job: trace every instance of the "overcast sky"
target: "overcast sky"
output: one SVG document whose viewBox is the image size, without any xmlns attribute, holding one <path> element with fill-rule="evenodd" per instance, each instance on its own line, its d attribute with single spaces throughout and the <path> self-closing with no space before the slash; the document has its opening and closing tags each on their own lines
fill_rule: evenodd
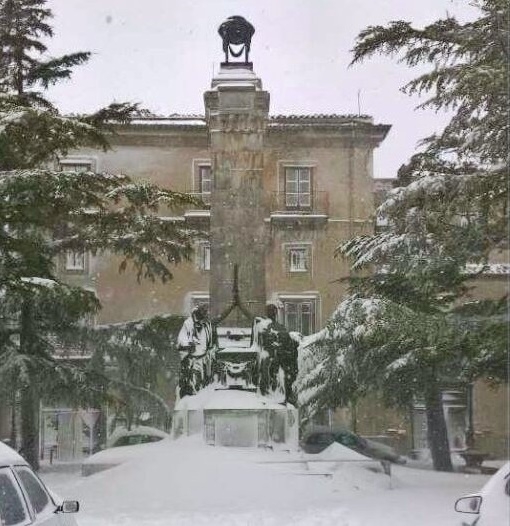
<svg viewBox="0 0 510 526">
<path fill-rule="evenodd" d="M 384 24 L 391 20 L 404 19 L 421 26 L 451 13 L 463 20 L 476 13 L 466 0 L 48 0 L 48 6 L 53 10 L 55 35 L 49 46 L 51 54 L 79 51 L 93 51 L 90 63 L 76 69 L 72 79 L 51 89 L 50 98 L 65 112 L 92 111 L 112 101 L 136 101 L 157 114 L 184 113 L 203 113 L 203 92 L 209 88 L 212 75 L 223 59 L 218 27 L 229 15 L 242 15 L 255 26 L 251 53 L 254 69 L 271 95 L 270 114 L 358 113 L 358 90 L 362 114 L 371 114 L 376 122 L 394 125 L 389 136 L 376 152 L 374 172 L 376 177 L 392 177 L 413 152 L 419 139 L 440 128 L 445 123 L 445 116 L 413 109 L 420 101 L 402 94 L 398 88 L 417 73 L 388 58 L 376 57 L 360 65 L 349 67 L 356 35 L 366 26 Z"/>
</svg>

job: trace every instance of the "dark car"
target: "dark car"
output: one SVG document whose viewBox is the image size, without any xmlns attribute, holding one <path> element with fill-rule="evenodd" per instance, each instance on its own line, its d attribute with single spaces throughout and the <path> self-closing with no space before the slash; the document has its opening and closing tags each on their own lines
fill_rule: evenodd
<svg viewBox="0 0 510 526">
<path fill-rule="evenodd" d="M 348 430 L 323 430 L 319 431 L 313 431 L 307 434 L 301 443 L 301 448 L 307 453 L 315 454 L 321 452 L 335 442 L 347 447 L 361 454 L 374 459 L 399 463 L 405 463 L 405 459 L 401 456 L 390 446 L 368 439 L 362 437 Z"/>
<path fill-rule="evenodd" d="M 170 436 L 165 432 L 156 428 L 145 426 L 135 426 L 129 430 L 123 427 L 117 428 L 108 440 L 108 448 L 126 446 L 131 446 L 155 442 L 168 438 Z"/>
</svg>

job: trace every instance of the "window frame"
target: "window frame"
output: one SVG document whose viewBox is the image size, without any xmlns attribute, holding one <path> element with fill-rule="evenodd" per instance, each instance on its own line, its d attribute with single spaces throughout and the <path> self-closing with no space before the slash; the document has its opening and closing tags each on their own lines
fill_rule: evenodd
<svg viewBox="0 0 510 526">
<path fill-rule="evenodd" d="M 283 247 L 284 257 L 284 268 L 289 274 L 296 275 L 312 274 L 312 242 L 293 242 L 291 243 L 284 243 Z M 293 253 L 296 253 L 301 251 L 302 255 L 300 258 L 303 266 L 295 265 L 296 261 L 293 260 Z"/>
<path fill-rule="evenodd" d="M 198 186 L 200 195 L 202 200 L 206 205 L 210 205 L 211 201 L 212 191 L 212 182 L 213 184 L 212 175 L 212 166 L 209 164 L 198 164 Z M 209 189 L 204 191 L 204 182 L 205 182 Z M 209 177 L 204 177 L 205 172 Z"/>
<path fill-rule="evenodd" d="M 205 209 L 209 209 L 212 192 L 213 179 L 212 168 L 212 163 L 210 158 L 193 158 L 191 165 L 191 192 L 195 195 L 201 198 L 204 203 Z M 202 173 L 204 169 L 208 170 L 210 174 L 209 178 L 210 190 L 211 191 L 203 193 L 202 177 Z"/>
<path fill-rule="evenodd" d="M 315 167 L 308 165 L 284 165 L 283 189 L 285 198 L 284 204 L 287 210 L 304 210 L 309 211 L 313 209 L 313 182 L 314 178 L 313 169 Z M 294 191 L 289 191 L 290 185 L 294 185 Z M 307 186 L 307 191 L 303 188 Z"/>
<path fill-rule="evenodd" d="M 86 172 L 96 172 L 96 159 L 92 158 L 82 157 L 67 157 L 69 158 L 58 159 L 58 171 L 73 171 L 77 173 Z M 75 169 L 78 167 L 85 167 L 82 169 Z"/>
<path fill-rule="evenodd" d="M 204 272 L 209 272 L 211 269 L 211 247 L 210 242 L 206 241 L 202 241 L 197 243 L 196 252 L 196 262 L 198 270 Z"/>
<path fill-rule="evenodd" d="M 83 251 L 75 250 L 66 250 L 64 254 L 64 271 L 71 273 L 86 273 L 88 265 L 88 252 L 84 250 Z M 76 265 L 76 255 L 81 253 L 83 263 L 80 265 Z M 72 256 L 74 259 L 74 263 L 70 265 L 70 259 Z"/>
<path fill-rule="evenodd" d="M 305 336 L 313 333 L 317 330 L 320 310 L 320 296 L 318 293 L 308 294 L 282 294 L 278 294 L 278 300 L 282 307 L 280 311 L 280 317 L 281 321 L 290 332 L 295 331 L 300 333 Z M 309 320 L 309 333 L 307 334 L 303 331 L 303 305 L 311 306 Z M 290 323 L 288 322 L 290 314 L 287 305 L 296 305 L 296 310 L 295 315 L 297 318 L 298 323 L 296 323 L 297 327 L 292 327 Z"/>
</svg>

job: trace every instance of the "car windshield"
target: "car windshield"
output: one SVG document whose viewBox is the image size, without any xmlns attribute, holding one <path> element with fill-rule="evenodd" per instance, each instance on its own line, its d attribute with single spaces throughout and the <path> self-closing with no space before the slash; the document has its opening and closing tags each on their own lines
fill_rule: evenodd
<svg viewBox="0 0 510 526">
<path fill-rule="evenodd" d="M 319 0 L 116 0 L 0 0 L 0 472 L 4 477 L 0 524 L 87 526 L 236 525 L 435 526 L 496 526 L 505 509 L 490 506 L 481 491 L 508 459 L 509 429 L 510 270 L 509 103 L 510 6 L 508 0 Z M 455 512 L 455 502 L 472 494 L 474 508 Z"/>
<path fill-rule="evenodd" d="M 0 521 L 3 526 L 11 526 L 25 524 L 29 517 L 22 496 L 15 480 L 9 470 L 5 468 L 0 468 Z"/>
</svg>

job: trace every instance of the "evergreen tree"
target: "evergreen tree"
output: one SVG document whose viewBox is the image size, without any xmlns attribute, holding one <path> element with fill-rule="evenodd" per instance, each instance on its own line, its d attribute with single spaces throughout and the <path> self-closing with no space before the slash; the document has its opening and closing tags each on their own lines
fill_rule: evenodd
<svg viewBox="0 0 510 526">
<path fill-rule="evenodd" d="M 97 326 L 86 330 L 88 334 L 84 340 L 87 346 L 93 346 L 95 350 L 95 357 L 105 363 L 110 372 L 105 374 L 104 383 L 110 387 L 109 391 L 110 405 L 114 409 L 116 417 L 124 420 L 128 429 L 135 425 L 141 425 L 148 421 L 141 418 L 145 414 L 150 414 L 150 425 L 168 429 L 171 421 L 171 410 L 167 402 L 175 397 L 180 363 L 177 342 L 177 337 L 185 318 L 181 316 L 166 315 L 148 319 Z"/>
<path fill-rule="evenodd" d="M 379 302 L 378 321 L 362 339 L 341 330 L 349 321 L 334 317 L 319 354 L 325 361 L 343 366 L 330 375 L 313 354 L 300 380 L 302 394 L 317 389 L 328 394 L 325 398 L 311 397 L 309 403 L 318 408 L 336 406 L 372 388 L 381 389 L 389 402 L 408 406 L 417 396 L 425 399 L 431 451 L 436 470 L 452 470 L 441 398 L 441 387 L 452 380 L 467 382 L 489 373 L 493 378 L 506 379 L 507 367 L 501 367 L 508 344 L 506 301 L 492 302 L 466 302 L 465 295 L 469 287 L 469 264 L 478 263 L 478 273 L 486 268 L 490 252 L 508 238 L 508 61 L 509 6 L 505 0 L 481 0 L 476 3 L 480 10 L 480 18 L 462 25 L 451 15 L 420 30 L 403 21 L 391 22 L 388 27 L 369 27 L 360 33 L 354 49 L 354 64 L 375 54 L 394 55 L 407 65 L 431 64 L 432 70 L 411 81 L 403 89 L 406 93 L 431 95 L 420 107 L 454 112 L 452 118 L 441 134 L 425 138 L 420 151 L 398 173 L 398 184 L 377 212 L 388 220 L 388 230 L 371 236 L 360 236 L 340 245 L 338 253 L 352 259 L 354 271 L 362 271 L 351 281 L 355 296 L 345 302 Z M 317 388 L 324 373 L 330 378 L 322 388 Z M 339 391 L 336 386 L 341 376 L 346 385 Z M 331 336 L 335 330 L 343 334 L 340 340 Z M 347 345 L 344 338 L 353 338 L 354 342 Z"/>
<path fill-rule="evenodd" d="M 509 32 L 509 4 L 502 0 L 479 0 L 474 4 L 480 9 L 480 18 L 462 25 L 451 16 L 418 30 L 406 22 L 391 22 L 388 27 L 370 27 L 360 33 L 354 51 L 354 63 L 377 53 L 395 55 L 406 65 L 431 64 L 433 69 L 408 83 L 403 89 L 408 94 L 431 95 L 419 108 L 452 111 L 453 115 L 443 132 L 424 139 L 423 149 L 399 170 L 397 185 L 377 212 L 388 220 L 389 229 L 374 236 L 358 237 L 343 244 L 338 251 L 353 259 L 353 268 L 359 270 L 375 265 L 380 271 L 363 282 L 363 292 L 379 294 L 422 313 L 455 313 L 458 320 L 464 315 L 464 326 L 488 334 L 483 327 L 500 327 L 508 315 L 506 302 L 501 298 L 491 305 L 486 301 L 473 302 L 466 299 L 472 278 L 488 269 L 491 253 L 496 249 L 505 249 L 508 233 L 508 143 L 510 128 L 508 96 Z M 471 356 L 479 369 L 470 371 L 472 377 L 495 373 L 507 344 L 500 330 L 495 331 L 479 348 L 483 361 Z M 501 368 L 496 376 L 506 380 L 506 368 Z"/>
<path fill-rule="evenodd" d="M 51 84 L 70 77 L 72 67 L 87 61 L 89 53 L 77 53 L 57 58 L 44 58 L 47 50 L 43 38 L 53 35 L 48 20 L 52 17 L 43 0 L 0 0 L 0 171 L 0 268 L 0 288 L 3 298 L 0 328 L 0 384 L 18 390 L 21 410 L 22 451 L 33 466 L 38 467 L 38 412 L 41 399 L 59 396 L 63 392 L 96 399 L 105 392 L 94 360 L 80 367 L 60 355 L 62 341 L 70 341 L 87 314 L 94 313 L 99 307 L 97 299 L 89 292 L 62 283 L 56 274 L 55 259 L 67 251 L 116 254 L 121 257 L 120 270 L 125 270 L 131 262 L 138 278 L 169 280 L 172 276 L 169 267 L 189 257 L 195 233 L 156 216 L 159 207 L 170 209 L 194 203 L 190 196 L 162 189 L 147 183 L 135 183 L 126 176 L 55 171 L 46 168 L 71 149 L 84 145 L 108 148 L 108 138 L 115 122 L 124 122 L 139 110 L 135 105 L 115 103 L 91 115 L 65 118 L 44 96 L 44 90 Z"/>
<path fill-rule="evenodd" d="M 422 64 L 431 64 L 432 70 L 417 77 L 402 88 L 406 94 L 431 95 L 418 108 L 438 111 L 451 111 L 453 115 L 442 133 L 425 138 L 422 143 L 422 149 L 399 171 L 398 182 L 401 187 L 413 184 L 409 190 L 396 190 L 392 196 L 397 202 L 389 202 L 381 212 L 393 215 L 416 207 L 421 213 L 432 205 L 432 233 L 459 240 L 467 246 L 471 240 L 477 240 L 469 254 L 470 260 L 485 260 L 490 249 L 508 237 L 508 143 L 510 128 L 508 96 L 509 50 L 509 6 L 505 0 L 477 0 L 474 4 L 480 9 L 480 18 L 462 25 L 451 15 L 420 30 L 412 27 L 410 23 L 401 21 L 393 22 L 387 27 L 368 27 L 359 34 L 354 51 L 353 64 L 377 54 L 397 56 L 399 61 L 413 67 Z M 444 214 L 444 223 L 438 223 L 437 214 Z"/>
</svg>

